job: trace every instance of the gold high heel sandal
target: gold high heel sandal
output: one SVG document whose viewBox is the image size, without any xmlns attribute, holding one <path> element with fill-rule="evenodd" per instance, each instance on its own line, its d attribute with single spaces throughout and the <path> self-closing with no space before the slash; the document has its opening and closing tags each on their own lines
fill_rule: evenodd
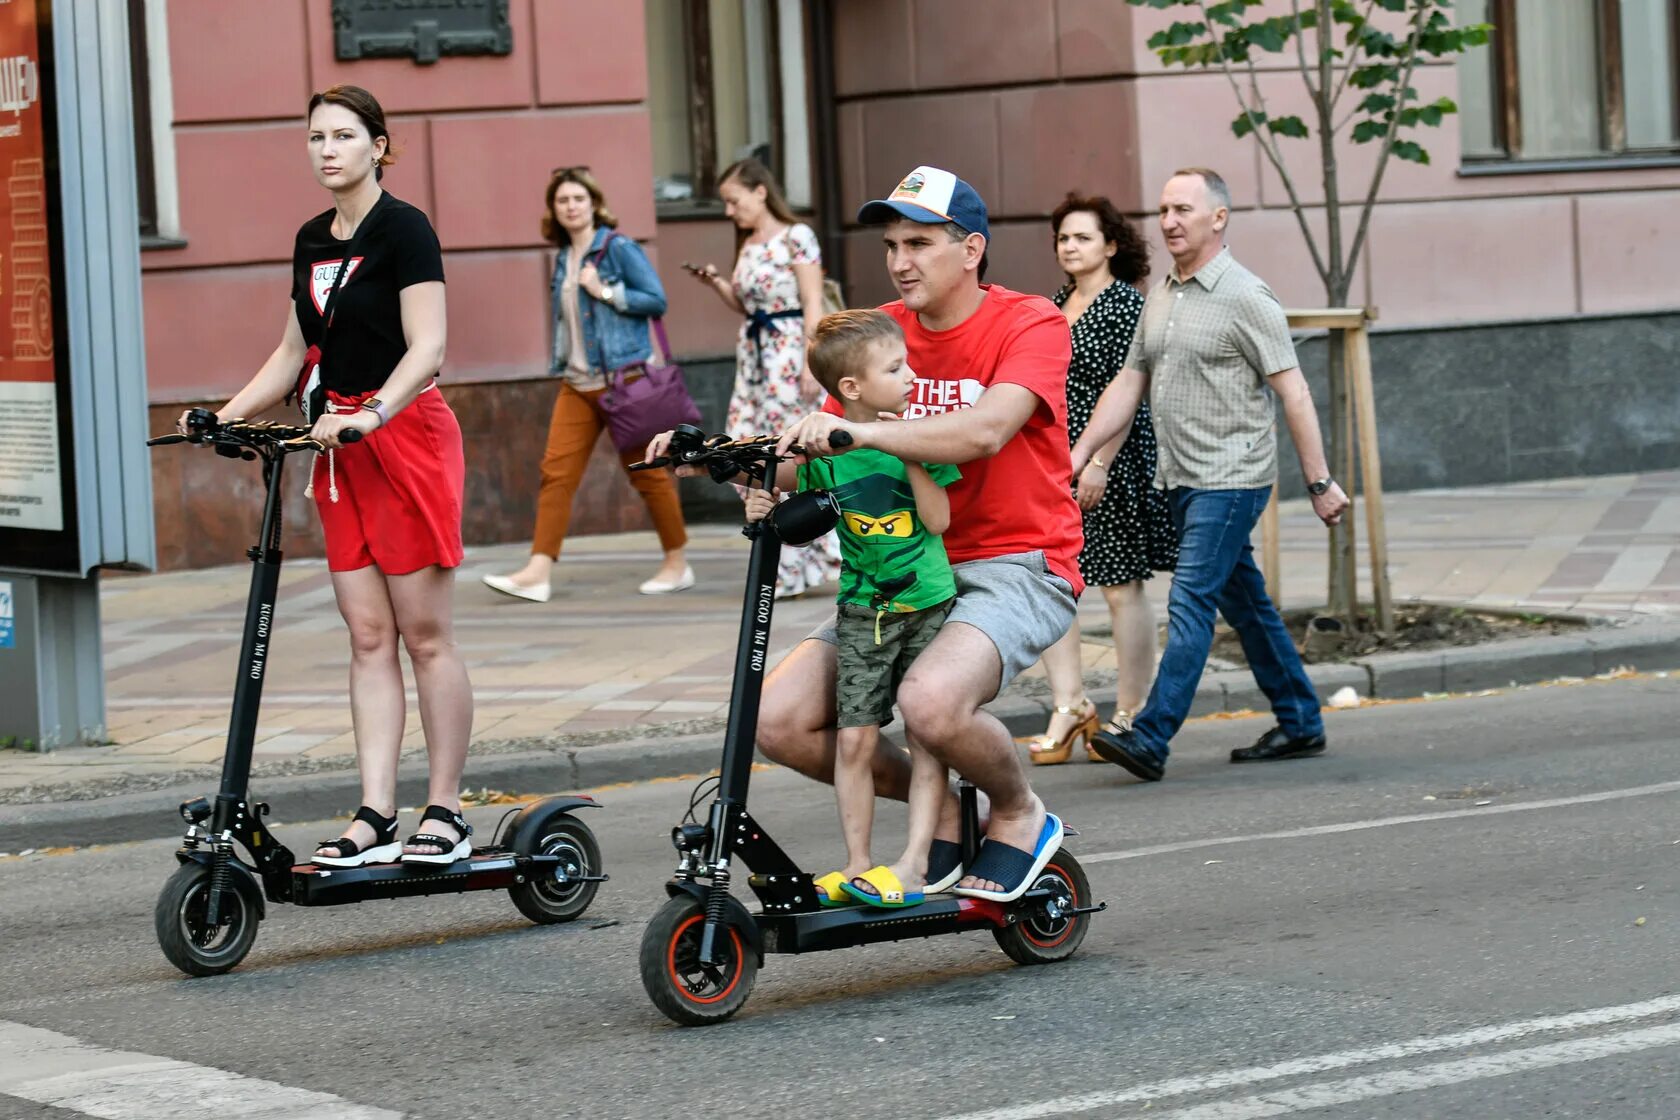
<svg viewBox="0 0 1680 1120">
<path fill-rule="evenodd" d="M 1117 737 L 1132 729 L 1132 718 L 1131 713 L 1117 708 L 1114 712 L 1112 718 L 1102 725 L 1101 730 L 1109 734 Z M 1085 742 L 1088 761 L 1095 762 L 1108 762 L 1092 748 L 1090 739 L 1088 736 Z"/>
<path fill-rule="evenodd" d="M 1075 738 L 1083 739 L 1089 754 L 1091 736 L 1096 732 L 1099 720 L 1096 706 L 1087 698 L 1083 698 L 1078 705 L 1069 707 L 1055 706 L 1054 712 L 1062 715 L 1082 717 L 1057 740 L 1046 734 L 1017 738 L 1016 742 L 1026 746 L 1032 763 L 1036 765 L 1054 765 L 1069 761 Z"/>
</svg>

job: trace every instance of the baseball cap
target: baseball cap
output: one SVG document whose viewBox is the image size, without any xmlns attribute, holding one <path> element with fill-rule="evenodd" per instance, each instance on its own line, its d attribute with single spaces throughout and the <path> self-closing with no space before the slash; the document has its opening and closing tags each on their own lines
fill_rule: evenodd
<svg viewBox="0 0 1680 1120">
<path fill-rule="evenodd" d="M 901 217 L 927 224 L 952 222 L 970 233 L 978 233 L 990 240 L 987 207 L 978 192 L 969 184 L 948 171 L 923 164 L 905 176 L 886 199 L 869 201 L 860 208 L 856 219 L 863 224 L 885 224 Z"/>
</svg>

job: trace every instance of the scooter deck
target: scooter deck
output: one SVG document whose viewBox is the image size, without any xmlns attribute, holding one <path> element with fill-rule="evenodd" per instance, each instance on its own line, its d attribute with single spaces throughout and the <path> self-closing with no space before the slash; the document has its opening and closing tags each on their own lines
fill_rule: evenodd
<svg viewBox="0 0 1680 1120">
<path fill-rule="evenodd" d="M 938 935 L 968 929 L 1000 929 L 1009 923 L 1013 912 L 1050 895 L 1047 890 L 1035 890 L 1008 904 L 948 894 L 937 895 L 913 906 L 889 909 L 862 904 L 795 913 L 754 913 L 766 953 L 798 954 Z"/>
<path fill-rule="evenodd" d="M 432 867 L 407 865 L 400 862 L 372 864 L 351 868 L 327 868 L 305 863 L 292 867 L 292 903 L 303 906 L 329 906 L 382 898 L 394 898 L 504 888 L 515 885 L 525 874 L 520 857 L 506 849 L 484 848 L 451 864 Z"/>
</svg>

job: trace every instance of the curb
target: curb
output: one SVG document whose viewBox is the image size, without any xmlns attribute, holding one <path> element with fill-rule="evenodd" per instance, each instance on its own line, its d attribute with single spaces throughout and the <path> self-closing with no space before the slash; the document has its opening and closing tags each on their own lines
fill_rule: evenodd
<svg viewBox="0 0 1680 1120">
<path fill-rule="evenodd" d="M 1321 701 L 1348 685 L 1367 698 L 1402 699 L 1451 692 L 1471 692 L 1571 677 L 1585 678 L 1619 669 L 1680 670 L 1680 623 L 1654 622 L 1624 626 L 1599 626 L 1577 634 L 1520 639 L 1474 647 L 1376 655 L 1357 662 L 1307 666 Z M 598 745 L 476 756 L 469 759 L 469 785 L 526 793 L 591 789 L 614 784 L 704 774 L 717 767 L 721 730 L 696 734 L 647 736 Z M 181 830 L 175 807 L 182 801 L 208 793 L 215 783 L 203 782 L 85 800 L 0 806 L 0 853 L 65 845 L 83 846 L 172 837 Z M 254 780 L 252 796 L 275 804 L 277 822 L 326 819 L 349 814 L 360 800 L 359 782 L 353 769 Z M 1267 710 L 1268 702 L 1246 670 L 1206 673 L 1199 685 L 1190 715 Z M 986 707 L 1016 737 L 1040 732 L 1051 708 L 1047 699 L 1008 695 Z M 418 805 L 426 798 L 425 764 L 416 760 L 399 770 L 398 804 Z M 1099 705 L 1105 719 L 1112 706 Z"/>
</svg>

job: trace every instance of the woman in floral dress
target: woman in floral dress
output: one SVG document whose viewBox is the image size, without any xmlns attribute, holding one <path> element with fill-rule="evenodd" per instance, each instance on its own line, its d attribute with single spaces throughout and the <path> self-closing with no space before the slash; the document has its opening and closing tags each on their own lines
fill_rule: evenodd
<svg viewBox="0 0 1680 1120">
<path fill-rule="evenodd" d="M 728 307 L 745 317 L 737 343 L 737 374 L 727 416 L 728 434 L 734 438 L 782 432 L 821 401 L 823 393 L 805 365 L 805 342 L 822 316 L 823 273 L 819 246 L 814 230 L 795 219 L 769 169 L 750 157 L 728 167 L 720 177 L 719 193 L 737 230 L 737 255 L 732 275 L 726 279 L 710 265 L 698 275 Z M 833 532 L 804 548 L 783 547 L 776 598 L 795 596 L 838 578 L 840 560 L 837 536 Z"/>
<path fill-rule="evenodd" d="M 1075 481 L 1076 497 L 1083 512 L 1085 543 L 1079 560 L 1086 585 L 1100 589 L 1110 609 L 1117 665 L 1116 707 L 1108 729 L 1122 731 L 1145 699 L 1155 667 L 1156 623 L 1143 586 L 1153 572 L 1173 569 L 1177 555 L 1177 539 L 1164 493 L 1154 487 L 1156 446 L 1148 404 L 1143 403 L 1128 432 L 1101 449 Z M 1058 261 L 1070 281 L 1053 296 L 1070 324 L 1073 347 L 1066 388 L 1070 443 L 1078 440 L 1100 395 L 1125 362 L 1144 302 L 1137 286 L 1149 275 L 1148 248 L 1107 198 L 1069 196 L 1051 215 Z M 1084 691 L 1080 633 L 1077 618 L 1067 634 L 1042 655 L 1055 706 L 1045 733 L 1023 740 L 1035 765 L 1067 762 L 1075 740 L 1083 737 L 1087 751 L 1098 728 L 1097 710 Z"/>
</svg>

